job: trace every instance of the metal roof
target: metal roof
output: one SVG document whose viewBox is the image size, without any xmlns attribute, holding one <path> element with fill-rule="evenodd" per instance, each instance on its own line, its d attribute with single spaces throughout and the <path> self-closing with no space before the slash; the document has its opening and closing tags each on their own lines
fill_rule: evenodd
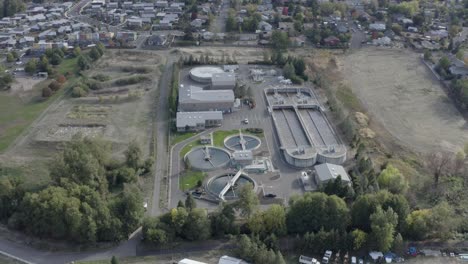
<svg viewBox="0 0 468 264">
<path fill-rule="evenodd" d="M 186 102 L 234 102 L 234 92 L 231 90 L 203 90 L 203 88 L 196 86 L 188 86 L 180 85 L 179 92 L 179 103 Z"/>
<path fill-rule="evenodd" d="M 236 83 L 236 78 L 234 73 L 230 73 L 225 72 L 221 73 L 214 73 L 212 76 L 212 85 L 214 86 L 218 86 L 222 85 L 223 86 L 230 85 L 234 87 Z"/>
<path fill-rule="evenodd" d="M 177 112 L 176 117 L 176 126 L 179 127 L 184 127 L 188 125 L 188 126 L 192 127 L 197 125 L 198 124 L 202 123 L 204 124 L 206 120 L 222 120 L 223 116 L 221 111 L 204 111 L 202 112 Z"/>
<path fill-rule="evenodd" d="M 345 170 L 342 166 L 328 163 L 318 165 L 314 166 L 317 175 L 320 182 L 325 182 L 330 180 L 335 179 L 340 175 L 343 182 L 351 182 L 350 178 Z"/>
</svg>

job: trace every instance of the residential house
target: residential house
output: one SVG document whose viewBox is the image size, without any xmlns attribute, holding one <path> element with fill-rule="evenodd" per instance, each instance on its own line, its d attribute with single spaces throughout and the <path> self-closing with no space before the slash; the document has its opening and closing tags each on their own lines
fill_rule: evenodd
<svg viewBox="0 0 468 264">
<path fill-rule="evenodd" d="M 163 46 L 167 44 L 168 40 L 167 36 L 165 35 L 152 35 L 154 36 L 149 36 L 146 41 L 148 46 Z"/>
<path fill-rule="evenodd" d="M 374 31 L 382 31 L 382 32 L 386 30 L 386 26 L 385 23 L 373 23 L 369 25 L 369 30 Z"/>
<path fill-rule="evenodd" d="M 334 36 L 330 36 L 326 38 L 323 41 L 326 46 L 335 46 L 339 44 L 340 43 L 340 39 Z"/>
</svg>

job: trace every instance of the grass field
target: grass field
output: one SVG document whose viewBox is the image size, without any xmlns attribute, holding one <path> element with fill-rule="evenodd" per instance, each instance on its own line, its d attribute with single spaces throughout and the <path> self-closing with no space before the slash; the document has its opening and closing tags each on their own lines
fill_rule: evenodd
<svg viewBox="0 0 468 264">
<path fill-rule="evenodd" d="M 61 90 L 46 100 L 31 100 L 25 103 L 20 97 L 4 93 L 0 93 L 0 152 L 3 152 L 16 138 L 20 134 L 29 126 L 31 122 L 35 120 L 56 98 L 63 94 L 64 89 Z M 41 89 L 43 82 L 39 86 L 33 89 Z"/>
<path fill-rule="evenodd" d="M 203 180 L 206 176 L 205 172 L 187 170 L 180 178 L 179 183 L 179 188 L 184 191 L 191 189 L 195 187 L 196 187 L 198 181 L 203 181 Z"/>
<path fill-rule="evenodd" d="M 46 80 L 37 84 L 33 89 L 31 98 L 27 99 L 23 98 L 20 96 L 7 93 L 0 93 L 0 154 L 8 148 L 8 147 L 16 138 L 19 135 L 58 97 L 62 95 L 67 88 L 70 87 L 70 84 L 75 82 L 75 78 L 71 76 L 67 83 L 55 94 L 46 100 L 43 100 L 40 96 L 41 91 L 44 86 L 49 84 L 51 80 Z M 77 58 L 72 58 L 70 59 L 66 59 L 56 68 L 57 72 L 64 75 L 68 72 L 74 74 L 78 73 Z"/>
<path fill-rule="evenodd" d="M 198 146 L 202 146 L 202 145 L 198 139 L 196 140 L 192 142 L 191 142 L 185 146 L 184 147 L 180 152 L 180 157 L 182 158 L 193 148 Z"/>
<path fill-rule="evenodd" d="M 63 74 L 61 75 L 66 75 L 66 73 L 68 73 L 75 74 L 79 72 L 79 69 L 77 63 L 78 58 L 71 58 L 69 59 L 64 59 L 60 65 L 57 69 L 58 73 Z"/>
<path fill-rule="evenodd" d="M 174 145 L 187 139 L 197 134 L 196 132 L 190 132 L 182 133 L 176 132 L 171 134 L 171 145 Z"/>
<path fill-rule="evenodd" d="M 236 134 L 240 133 L 239 132 L 238 130 L 231 130 L 227 131 L 223 130 L 221 130 L 213 132 L 213 145 L 219 147 L 224 147 L 224 139 L 228 136 Z"/>
</svg>

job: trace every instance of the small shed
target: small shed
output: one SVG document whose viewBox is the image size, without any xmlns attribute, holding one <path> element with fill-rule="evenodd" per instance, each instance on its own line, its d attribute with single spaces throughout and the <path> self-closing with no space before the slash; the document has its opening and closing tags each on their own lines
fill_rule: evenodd
<svg viewBox="0 0 468 264">
<path fill-rule="evenodd" d="M 200 143 L 203 144 L 211 144 L 211 137 L 209 136 L 201 136 L 200 139 Z"/>
<path fill-rule="evenodd" d="M 349 176 L 345 170 L 342 166 L 328 163 L 318 165 L 314 166 L 315 172 L 315 178 L 317 185 L 321 186 L 329 182 L 329 181 L 334 180 L 339 176 L 341 176 L 341 181 L 342 179 L 343 184 L 351 185 L 351 180 Z"/>
<path fill-rule="evenodd" d="M 245 166 L 251 164 L 253 159 L 253 154 L 251 150 L 238 150 L 240 151 L 235 151 L 232 155 L 232 161 L 234 165 L 238 165 Z"/>
</svg>

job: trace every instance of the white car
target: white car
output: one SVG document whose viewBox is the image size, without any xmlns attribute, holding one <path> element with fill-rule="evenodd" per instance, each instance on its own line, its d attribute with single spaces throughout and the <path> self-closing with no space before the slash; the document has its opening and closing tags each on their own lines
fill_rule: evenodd
<svg viewBox="0 0 468 264">
<path fill-rule="evenodd" d="M 249 120 L 247 118 L 242 121 L 244 124 L 249 124 Z"/>
<path fill-rule="evenodd" d="M 355 256 L 352 256 L 351 259 L 351 264 L 357 264 L 357 260 Z"/>
</svg>

